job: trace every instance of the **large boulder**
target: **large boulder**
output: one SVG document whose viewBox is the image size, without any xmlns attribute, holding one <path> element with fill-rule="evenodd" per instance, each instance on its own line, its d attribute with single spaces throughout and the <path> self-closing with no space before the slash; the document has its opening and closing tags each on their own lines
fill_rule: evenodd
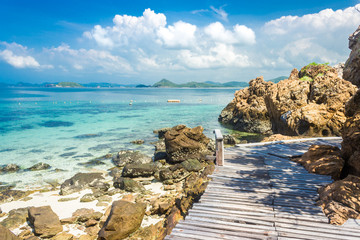
<svg viewBox="0 0 360 240">
<path fill-rule="evenodd" d="M 140 183 L 130 178 L 126 178 L 121 177 L 117 178 L 114 178 L 114 184 L 113 184 L 115 188 L 120 188 L 118 189 L 124 190 L 128 192 L 141 192 L 145 191 L 145 190 L 144 186 Z"/>
<path fill-rule="evenodd" d="M 356 87 L 350 83 L 338 77 L 337 71 L 333 68 L 324 64 L 313 64 L 303 67 L 299 73 L 294 70 L 288 80 L 281 81 L 269 88 L 269 91 L 265 98 L 266 105 L 271 119 L 273 132 L 288 135 L 327 136 L 335 135 L 340 136 L 342 127 L 346 119 L 344 112 L 344 105 L 355 93 Z"/>
<path fill-rule="evenodd" d="M 343 72 L 343 78 L 351 82 L 359 87 L 360 87 L 360 25 L 357 30 L 349 37 L 349 47 L 351 50 L 351 52 L 348 59 L 345 64 L 345 66 Z"/>
<path fill-rule="evenodd" d="M 99 239 L 104 240 L 118 240 L 123 239 L 127 237 L 132 233 L 136 231 L 140 227 L 145 213 L 145 209 L 146 205 L 141 203 L 133 203 L 125 201 L 115 201 L 112 205 L 110 214 L 102 228 L 99 233 Z"/>
<path fill-rule="evenodd" d="M 254 79 L 249 82 L 249 87 L 243 89 L 235 92 L 235 97 L 222 111 L 219 117 L 219 121 L 225 125 L 229 126 L 234 129 L 245 132 L 264 133 L 271 133 L 272 129 L 270 119 L 266 107 L 264 100 L 265 95 L 268 93 L 268 89 L 274 84 L 271 82 L 265 82 L 262 76 L 258 78 Z"/>
<path fill-rule="evenodd" d="M 185 161 L 187 159 L 201 159 L 205 155 L 209 153 L 208 146 L 210 139 L 206 137 L 203 133 L 203 128 L 200 126 L 193 128 L 188 128 L 184 125 L 177 125 L 170 130 L 165 133 L 165 139 L 166 151 L 169 157 L 169 160 L 174 163 L 179 162 Z"/>
<path fill-rule="evenodd" d="M 71 178 L 64 181 L 60 188 L 60 193 L 61 195 L 65 195 L 80 191 L 104 179 L 104 178 L 101 173 L 78 173 L 72 177 Z"/>
<path fill-rule="evenodd" d="M 63 229 L 58 216 L 53 212 L 50 206 L 44 206 L 40 207 L 30 207 L 28 211 L 29 218 L 29 222 L 33 225 L 35 235 L 37 235 L 43 238 L 46 238 L 54 236 L 58 233 L 62 231 Z"/>
<path fill-rule="evenodd" d="M 326 186 L 319 189 L 320 200 L 317 203 L 323 207 L 325 213 L 329 219 L 331 224 L 335 224 L 340 225 L 346 222 L 347 218 L 355 218 L 355 219 L 360 217 L 360 178 L 352 175 L 348 175 L 345 179 L 336 181 Z"/>
<path fill-rule="evenodd" d="M 345 167 L 346 172 L 360 177 L 360 88 L 354 96 L 349 100 L 345 106 L 347 119 L 344 125 L 342 135 L 343 139 L 342 146 L 342 156 L 346 162 Z"/>
<path fill-rule="evenodd" d="M 19 240 L 21 239 L 14 234 L 8 229 L 4 227 L 1 224 L 0 226 L 0 239 L 3 240 Z"/>
<path fill-rule="evenodd" d="M 115 165 L 119 167 L 122 167 L 126 165 L 127 164 L 142 164 L 151 163 L 152 161 L 151 157 L 148 156 L 138 151 L 125 150 L 121 150 L 123 151 L 120 151 L 114 156 L 112 160 Z"/>
<path fill-rule="evenodd" d="M 28 217 L 28 208 L 17 208 L 19 209 L 14 209 L 9 211 L 7 218 L 4 219 L 0 224 L 1 225 L 7 228 L 12 229 L 17 228 L 26 222 L 26 221 Z"/>
<path fill-rule="evenodd" d="M 303 156 L 295 161 L 300 162 L 308 171 L 308 172 L 325 175 L 329 175 L 335 180 L 339 179 L 344 165 L 344 161 L 341 157 L 341 152 L 339 148 L 334 146 L 324 145 L 312 145 L 306 153 L 302 155 Z"/>
<path fill-rule="evenodd" d="M 139 177 L 148 177 L 154 175 L 156 168 L 155 164 L 151 163 L 147 163 L 149 164 L 127 164 L 123 169 L 122 173 L 122 177 L 132 177 L 130 178 Z"/>
</svg>

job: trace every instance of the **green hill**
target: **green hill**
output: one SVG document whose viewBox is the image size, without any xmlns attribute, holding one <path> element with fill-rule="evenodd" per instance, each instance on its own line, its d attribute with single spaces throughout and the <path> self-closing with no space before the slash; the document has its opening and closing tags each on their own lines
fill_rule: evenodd
<svg viewBox="0 0 360 240">
<path fill-rule="evenodd" d="M 60 87 L 75 87 L 73 88 L 79 87 L 83 87 L 83 86 L 77 83 L 73 82 L 60 82 L 56 85 Z"/>
<path fill-rule="evenodd" d="M 178 85 L 166 79 L 162 79 L 162 80 L 152 85 L 154 86 L 151 87 L 159 87 L 157 88 L 166 87 L 178 87 Z"/>
</svg>

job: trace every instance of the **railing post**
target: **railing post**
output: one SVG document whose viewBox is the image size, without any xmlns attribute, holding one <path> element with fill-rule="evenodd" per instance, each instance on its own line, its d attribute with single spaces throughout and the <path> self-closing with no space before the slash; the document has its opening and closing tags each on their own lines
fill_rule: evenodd
<svg viewBox="0 0 360 240">
<path fill-rule="evenodd" d="M 214 131 L 215 135 L 216 147 L 216 165 L 221 166 L 225 165 L 224 164 L 224 150 L 223 137 L 220 130 L 219 129 L 215 129 Z"/>
</svg>

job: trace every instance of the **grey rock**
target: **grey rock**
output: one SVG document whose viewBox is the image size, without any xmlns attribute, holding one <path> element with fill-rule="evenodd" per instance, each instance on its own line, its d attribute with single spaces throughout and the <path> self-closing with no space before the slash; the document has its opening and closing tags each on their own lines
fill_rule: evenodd
<svg viewBox="0 0 360 240">
<path fill-rule="evenodd" d="M 20 170 L 20 167 L 18 165 L 14 164 L 8 164 L 2 167 L 0 167 L 0 173 L 9 173 L 16 172 Z"/>
<path fill-rule="evenodd" d="M 125 166 L 122 173 L 122 177 L 148 177 L 153 175 L 156 169 L 155 165 L 153 163 L 149 163 L 147 164 L 129 164 L 125 165 Z"/>
<path fill-rule="evenodd" d="M 152 162 L 152 159 L 148 156 L 138 151 L 122 150 L 124 151 L 119 151 L 112 159 L 113 162 L 116 166 L 121 167 L 125 166 L 125 164 L 136 164 L 134 163 L 140 164 L 144 164 Z"/>
<path fill-rule="evenodd" d="M 98 180 L 103 180 L 104 178 L 101 173 L 77 173 L 77 174 L 72 177 L 73 178 L 68 179 L 61 185 L 60 189 L 60 193 L 61 195 L 65 195 L 80 191 L 85 188 L 90 187 L 90 185 L 94 183 Z"/>
<path fill-rule="evenodd" d="M 119 189 L 124 190 L 128 192 L 140 192 L 145 191 L 145 189 L 142 184 L 130 178 L 126 178 L 120 177 L 114 179 L 114 187 Z"/>
<path fill-rule="evenodd" d="M 28 170 L 32 171 L 36 171 L 49 169 L 52 167 L 49 164 L 40 162 L 41 163 L 38 163 L 27 169 Z"/>
</svg>

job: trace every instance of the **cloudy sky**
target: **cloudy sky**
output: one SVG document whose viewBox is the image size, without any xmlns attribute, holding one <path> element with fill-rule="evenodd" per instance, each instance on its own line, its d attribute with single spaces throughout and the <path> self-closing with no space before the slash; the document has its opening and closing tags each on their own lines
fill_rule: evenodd
<svg viewBox="0 0 360 240">
<path fill-rule="evenodd" d="M 59 81 L 131 83 L 142 83 L 151 84 L 163 78 L 179 83 L 191 81 L 247 81 L 261 75 L 268 79 L 289 74 L 292 68 L 299 68 L 311 62 L 315 62 L 335 64 L 346 60 L 350 52 L 348 48 L 348 36 L 360 25 L 360 0 L 339 1 L 325 0 L 282 1 L 278 0 L 270 1 L 205 0 L 199 1 L 134 0 L 130 1 L 118 0 L 87 1 L 83 0 L 39 0 L 35 1 L 21 0 L 2 0 L 0 10 L 0 82 L 55 82 Z"/>
</svg>

